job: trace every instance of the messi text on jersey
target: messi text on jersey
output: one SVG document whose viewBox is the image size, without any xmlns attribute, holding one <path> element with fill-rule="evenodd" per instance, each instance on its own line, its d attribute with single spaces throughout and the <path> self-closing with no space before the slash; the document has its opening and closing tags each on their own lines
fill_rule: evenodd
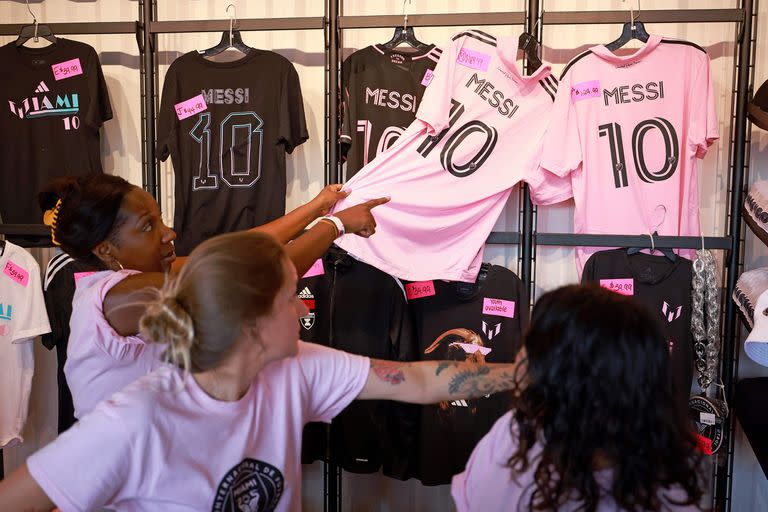
<svg viewBox="0 0 768 512">
<path fill-rule="evenodd" d="M 623 104 L 633 102 L 641 102 L 647 100 L 664 99 L 664 85 L 662 80 L 658 82 L 649 82 L 645 84 L 624 85 L 610 89 L 604 89 L 603 94 L 605 106 L 609 106 L 609 99 L 613 99 L 616 104 Z"/>
<path fill-rule="evenodd" d="M 470 88 L 474 85 L 474 92 L 487 102 L 493 108 L 497 109 L 498 113 L 507 118 L 511 118 L 519 108 L 519 105 L 515 105 L 512 99 L 506 97 L 504 93 L 498 89 L 489 81 L 485 79 L 479 79 L 475 72 L 465 85 L 466 88 Z"/>
<path fill-rule="evenodd" d="M 240 104 L 249 103 L 249 88 L 228 88 L 224 89 L 203 89 L 201 92 L 204 97 L 207 104 Z"/>
<path fill-rule="evenodd" d="M 417 99 L 413 94 L 405 93 L 401 93 L 396 91 L 380 88 L 372 90 L 366 86 L 365 101 L 366 104 L 371 104 L 392 109 L 399 109 L 407 112 L 411 111 L 416 113 L 417 107 Z"/>
</svg>

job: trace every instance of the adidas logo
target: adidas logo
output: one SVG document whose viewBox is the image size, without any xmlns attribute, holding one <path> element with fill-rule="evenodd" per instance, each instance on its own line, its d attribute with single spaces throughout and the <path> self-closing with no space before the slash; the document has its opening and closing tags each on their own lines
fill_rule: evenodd
<svg viewBox="0 0 768 512">
<path fill-rule="evenodd" d="M 0 320 L 6 320 L 10 321 L 12 316 L 12 305 L 7 305 L 4 311 L 3 304 L 0 303 Z"/>
<path fill-rule="evenodd" d="M 457 400 L 457 401 L 450 402 L 452 406 L 463 407 L 468 407 L 468 403 L 464 400 Z"/>
<path fill-rule="evenodd" d="M 308 288 L 309 287 L 305 287 L 297 296 L 301 299 L 314 299 L 314 296 Z"/>
<path fill-rule="evenodd" d="M 35 90 L 35 93 L 39 93 L 48 92 L 50 91 L 46 84 L 42 81 L 41 81 Z"/>
</svg>

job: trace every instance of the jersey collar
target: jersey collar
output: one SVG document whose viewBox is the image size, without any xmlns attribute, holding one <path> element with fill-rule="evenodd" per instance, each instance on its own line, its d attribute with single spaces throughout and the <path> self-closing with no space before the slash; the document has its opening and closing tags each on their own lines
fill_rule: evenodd
<svg viewBox="0 0 768 512">
<path fill-rule="evenodd" d="M 607 61 L 622 64 L 627 64 L 641 59 L 655 49 L 659 44 L 661 40 L 661 36 L 651 34 L 648 40 L 642 47 L 628 55 L 617 55 L 612 52 L 603 45 L 592 46 L 591 50 L 594 54 Z"/>
<path fill-rule="evenodd" d="M 497 44 L 497 53 L 499 58 L 502 62 L 507 70 L 523 83 L 534 83 L 550 74 L 551 70 L 551 64 L 542 61 L 542 65 L 531 74 L 527 76 L 521 72 L 516 61 L 516 57 L 518 49 L 518 36 L 507 37 L 499 38 Z"/>
</svg>

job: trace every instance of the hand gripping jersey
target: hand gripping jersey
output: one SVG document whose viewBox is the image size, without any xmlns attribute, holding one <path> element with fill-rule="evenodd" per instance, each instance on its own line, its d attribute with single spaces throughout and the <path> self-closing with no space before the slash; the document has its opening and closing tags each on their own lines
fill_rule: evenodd
<svg viewBox="0 0 768 512">
<path fill-rule="evenodd" d="M 391 148 L 378 156 L 344 185 L 352 194 L 335 206 L 336 211 L 373 198 L 391 196 L 390 202 L 376 209 L 377 233 L 369 239 L 352 236 L 341 237 L 337 244 L 358 258 L 394 276 L 414 281 L 434 279 L 474 282 L 482 261 L 483 245 L 509 196 L 511 187 L 523 179 L 532 185 L 534 197 L 546 194 L 554 177 L 539 170 L 541 142 L 551 112 L 557 86 L 546 63 L 530 76 L 522 75 L 516 66 L 517 38 L 497 39 L 481 31 L 470 30 L 457 35 L 445 46 L 417 113 L 417 118 Z"/>
<path fill-rule="evenodd" d="M 710 61 L 705 51 L 692 43 L 651 36 L 644 46 L 629 56 L 616 56 L 603 46 L 596 46 L 576 57 L 566 67 L 562 75 L 551 123 L 545 138 L 542 166 L 560 176 L 570 175 L 575 199 L 574 232 L 581 233 L 630 234 L 648 233 L 656 229 L 660 235 L 699 235 L 699 206 L 695 158 L 703 158 L 708 148 L 719 136 L 710 75 Z M 580 271 L 589 255 L 600 249 L 577 248 L 576 255 Z"/>
<path fill-rule="evenodd" d="M 185 54 L 172 63 L 166 76 L 158 120 L 158 158 L 165 160 L 170 154 L 175 174 L 175 203 L 174 228 L 179 236 L 175 244 L 177 255 L 187 255 L 199 243 L 218 234 L 249 228 L 272 221 L 285 214 L 286 176 L 286 154 L 307 140 L 308 136 L 298 75 L 292 64 L 285 58 L 271 51 L 251 50 L 245 57 L 233 62 L 211 62 L 195 51 Z"/>
<path fill-rule="evenodd" d="M 597 252 L 590 257 L 585 265 L 582 278 L 583 282 L 593 282 L 621 294 L 631 296 L 640 303 L 645 305 L 658 320 L 665 336 L 670 350 L 670 364 L 672 375 L 673 391 L 678 398 L 680 406 L 686 411 L 693 377 L 693 336 L 691 331 L 692 285 L 693 266 L 691 261 L 680 256 L 673 262 L 663 256 L 640 253 L 630 256 L 625 248 Z"/>
<path fill-rule="evenodd" d="M 390 50 L 381 45 L 372 45 L 354 53 L 345 60 L 342 67 L 342 105 L 341 150 L 346 156 L 346 178 L 349 179 L 376 156 L 389 148 L 414 120 L 425 89 L 430 81 L 441 51 L 432 44 L 424 51 L 412 53 Z"/>
</svg>

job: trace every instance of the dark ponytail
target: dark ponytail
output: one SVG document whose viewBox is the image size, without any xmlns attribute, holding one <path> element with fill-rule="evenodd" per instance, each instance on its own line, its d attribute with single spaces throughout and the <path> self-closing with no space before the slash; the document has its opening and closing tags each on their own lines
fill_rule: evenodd
<svg viewBox="0 0 768 512">
<path fill-rule="evenodd" d="M 53 209 L 60 199 L 53 235 L 62 249 L 74 258 L 98 267 L 102 266 L 100 260 L 91 252 L 97 245 L 111 236 L 124 221 L 121 217 L 120 208 L 125 195 L 135 187 L 121 177 L 98 173 L 81 177 L 64 177 L 50 182 L 38 195 L 39 206 L 44 212 Z"/>
</svg>

